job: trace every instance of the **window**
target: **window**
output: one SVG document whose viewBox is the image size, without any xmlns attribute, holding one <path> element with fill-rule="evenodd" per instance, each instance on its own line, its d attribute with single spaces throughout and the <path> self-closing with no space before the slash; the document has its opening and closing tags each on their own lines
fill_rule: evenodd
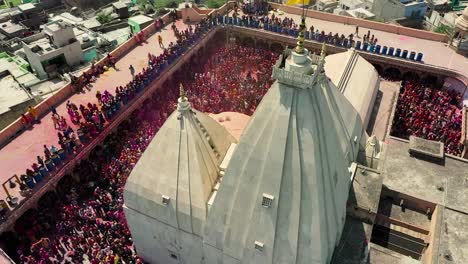
<svg viewBox="0 0 468 264">
<path fill-rule="evenodd" d="M 261 251 L 263 250 L 264 244 L 262 242 L 256 241 L 254 242 L 255 248 L 256 250 Z"/>
<path fill-rule="evenodd" d="M 169 250 L 167 251 L 169 251 L 169 255 L 172 259 L 177 260 L 178 260 L 178 254 L 176 252 Z"/>
<path fill-rule="evenodd" d="M 274 196 L 271 195 L 266 193 L 263 193 L 262 206 L 266 208 L 270 208 L 274 199 Z"/>
<path fill-rule="evenodd" d="M 163 205 L 167 206 L 169 204 L 170 200 L 170 198 L 168 196 L 162 195 L 162 201 Z"/>
</svg>

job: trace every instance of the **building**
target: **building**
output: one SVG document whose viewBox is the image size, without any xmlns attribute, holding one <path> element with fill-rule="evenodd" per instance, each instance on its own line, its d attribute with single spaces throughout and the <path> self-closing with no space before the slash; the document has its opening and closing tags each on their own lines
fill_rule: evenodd
<svg viewBox="0 0 468 264">
<path fill-rule="evenodd" d="M 455 26 L 455 30 L 454 35 L 452 39 L 451 45 L 460 53 L 466 55 L 464 56 L 468 55 L 468 7 L 466 7 L 461 15 L 456 19 Z"/>
<path fill-rule="evenodd" d="M 73 30 L 73 27 L 67 23 L 60 21 L 58 21 L 45 25 L 43 32 L 32 36 L 23 40 L 23 48 L 32 69 L 40 79 L 45 79 L 51 77 L 59 70 L 64 70 L 73 66 L 79 65 L 83 59 L 83 55 L 82 44 L 77 39 Z"/>
<path fill-rule="evenodd" d="M 137 251 L 144 260 L 153 263 L 330 263 L 335 247 L 339 244 L 346 218 L 346 205 L 359 150 L 365 148 L 367 137 L 359 113 L 327 76 L 323 67 L 325 62 L 325 48 L 320 55 L 310 54 L 302 45 L 303 37 L 301 33 L 298 48 L 285 50 L 273 70 L 273 78 L 277 79 L 264 97 L 236 145 L 229 134 L 203 113 L 191 109 L 182 91 L 179 99 L 178 108 L 169 118 L 150 144 L 128 179 L 124 193 L 124 209 Z"/>
<path fill-rule="evenodd" d="M 408 19 L 420 20 L 424 19 L 427 9 L 427 2 L 424 0 L 419 0 L 415 1 L 411 0 L 374 0 L 372 11 L 376 16 L 377 19 L 385 21 L 390 21 L 392 20 L 405 18 Z"/>
<path fill-rule="evenodd" d="M 153 19 L 147 16 L 143 15 L 136 15 L 138 16 L 131 17 L 128 19 L 128 23 L 130 27 L 131 32 L 134 34 L 139 32 L 149 25 L 154 21 Z"/>
<path fill-rule="evenodd" d="M 335 0 L 318 0 L 315 5 L 315 9 L 319 11 L 325 12 L 332 13 L 334 9 L 338 6 L 339 2 Z"/>
<path fill-rule="evenodd" d="M 124 193 L 125 204 L 124 208 L 127 220 L 131 228 L 133 239 L 140 255 L 147 261 L 153 263 L 173 263 L 178 259 L 191 260 L 190 263 L 200 263 L 202 256 L 204 228 L 209 207 L 208 200 L 216 195 L 215 191 L 223 172 L 220 167 L 224 159 L 230 156 L 228 153 L 232 145 L 236 143 L 235 139 L 219 124 L 209 116 L 194 109 L 190 105 L 181 89 L 177 110 L 172 113 L 150 144 L 131 174 L 127 181 Z M 160 151 L 162 148 L 169 152 Z"/>
</svg>

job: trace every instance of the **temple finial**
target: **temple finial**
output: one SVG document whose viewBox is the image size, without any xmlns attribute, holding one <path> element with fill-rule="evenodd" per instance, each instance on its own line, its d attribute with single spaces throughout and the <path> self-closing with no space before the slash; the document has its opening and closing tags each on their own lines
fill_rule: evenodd
<svg viewBox="0 0 468 264">
<path fill-rule="evenodd" d="M 321 57 L 325 57 L 326 53 L 326 45 L 324 41 L 322 44 L 321 53 Z"/>
<path fill-rule="evenodd" d="M 184 88 L 182 83 L 180 83 L 180 98 L 182 101 L 186 101 L 187 98 L 186 97 Z"/>
<path fill-rule="evenodd" d="M 305 24 L 305 16 L 302 16 L 302 20 L 299 29 L 299 34 L 297 40 L 297 45 L 295 49 L 295 52 L 299 54 L 304 54 L 305 51 L 304 46 L 304 39 L 305 41 L 304 32 L 306 27 Z"/>
</svg>

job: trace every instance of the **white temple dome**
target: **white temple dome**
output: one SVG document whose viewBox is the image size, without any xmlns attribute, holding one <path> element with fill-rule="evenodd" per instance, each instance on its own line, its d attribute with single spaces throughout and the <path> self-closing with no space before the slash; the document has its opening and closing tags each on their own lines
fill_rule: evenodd
<svg viewBox="0 0 468 264">
<path fill-rule="evenodd" d="M 356 158 L 363 129 L 359 114 L 331 82 L 322 74 L 314 75 L 322 70 L 320 66 L 311 76 L 300 74 L 308 71 L 280 72 L 286 67 L 274 69 L 274 76 L 282 76 L 286 79 L 276 81 L 261 101 L 242 137 L 227 169 L 215 202 L 211 208 L 205 228 L 204 245 L 205 263 L 297 263 L 318 264 L 329 263 L 335 247 L 339 241 L 346 216 L 346 205 L 351 180 L 348 168 Z M 300 87 L 288 84 L 304 82 Z M 312 61 L 317 62 L 317 56 L 313 56 Z M 307 83 L 314 83 L 311 87 Z"/>
<path fill-rule="evenodd" d="M 203 227 L 208 213 L 207 201 L 212 193 L 219 176 L 219 166 L 232 143 L 237 141 L 220 124 L 204 113 L 191 109 L 189 102 L 182 96 L 179 100 L 178 109 L 170 115 L 147 148 L 138 162 L 127 180 L 124 192 L 124 208 L 128 224 L 139 255 L 149 263 L 169 263 L 174 257 L 191 256 L 192 260 L 201 259 Z"/>
</svg>

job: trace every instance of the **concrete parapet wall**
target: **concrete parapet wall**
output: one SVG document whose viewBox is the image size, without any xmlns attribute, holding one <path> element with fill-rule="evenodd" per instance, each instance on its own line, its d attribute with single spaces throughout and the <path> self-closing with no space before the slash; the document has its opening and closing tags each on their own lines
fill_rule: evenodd
<svg viewBox="0 0 468 264">
<path fill-rule="evenodd" d="M 312 18 L 333 22 L 351 25 L 358 25 L 358 26 L 386 32 L 398 34 L 424 39 L 435 41 L 446 42 L 448 41 L 448 35 L 421 30 L 400 26 L 356 18 L 352 17 L 337 15 L 329 13 L 316 11 L 312 10 L 308 10 L 306 16 Z M 298 15 L 302 15 L 302 9 L 293 6 L 289 6 L 276 3 L 269 2 L 272 8 L 278 9 L 286 13 Z"/>
</svg>

